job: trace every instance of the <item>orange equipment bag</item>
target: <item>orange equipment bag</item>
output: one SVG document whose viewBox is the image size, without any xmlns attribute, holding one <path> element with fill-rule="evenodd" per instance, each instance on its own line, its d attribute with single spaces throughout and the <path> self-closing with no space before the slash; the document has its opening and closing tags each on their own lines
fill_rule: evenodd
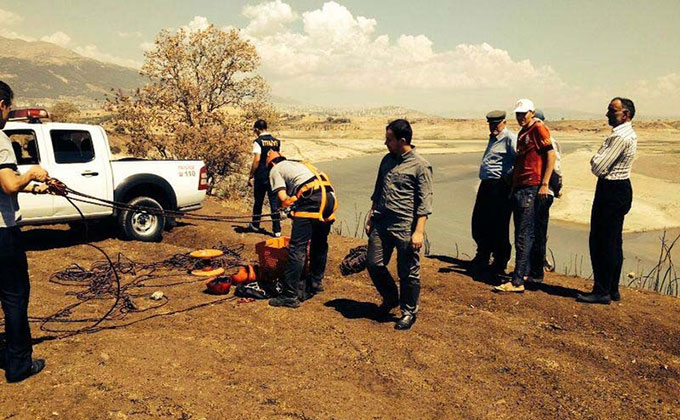
<svg viewBox="0 0 680 420">
<path fill-rule="evenodd" d="M 263 280 L 273 281 L 284 276 L 288 260 L 288 248 L 291 237 L 283 236 L 283 237 L 270 239 L 260 242 L 255 245 L 256 252 L 259 260 L 260 273 Z M 308 271 L 308 259 L 307 257 L 305 265 L 305 272 Z"/>
</svg>

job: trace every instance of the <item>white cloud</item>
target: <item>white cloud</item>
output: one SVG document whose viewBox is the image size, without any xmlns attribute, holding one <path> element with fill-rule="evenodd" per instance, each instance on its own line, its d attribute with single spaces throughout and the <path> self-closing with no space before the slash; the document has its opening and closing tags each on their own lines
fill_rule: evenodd
<svg viewBox="0 0 680 420">
<path fill-rule="evenodd" d="M 58 45 L 62 47 L 67 47 L 71 40 L 71 37 L 63 32 L 58 31 L 50 35 L 41 37 L 40 40 L 46 42 L 52 43 Z"/>
<path fill-rule="evenodd" d="M 615 92 L 613 96 L 621 96 L 628 97 L 635 102 L 637 116 L 672 116 L 677 117 L 680 106 L 680 73 L 676 72 L 650 79 L 639 80 L 628 84 L 619 91 Z"/>
<path fill-rule="evenodd" d="M 140 42 L 139 46 L 141 50 L 146 52 L 149 51 L 153 50 L 155 48 L 155 44 L 153 42 L 145 41 L 141 43 Z"/>
<path fill-rule="evenodd" d="M 10 28 L 12 26 L 20 23 L 23 21 L 23 17 L 13 12 L 2 9 L 0 9 L 0 36 L 12 39 L 20 39 L 26 41 L 34 41 L 35 39 L 29 36 L 21 34 Z"/>
<path fill-rule="evenodd" d="M 6 10 L 0 9 L 0 26 L 5 26 L 12 25 L 22 22 L 23 18 L 15 13 Z"/>
<path fill-rule="evenodd" d="M 191 22 L 187 25 L 180 27 L 190 33 L 197 32 L 206 29 L 210 24 L 207 18 L 202 16 L 195 16 Z"/>
<path fill-rule="evenodd" d="M 100 51 L 96 45 L 91 44 L 84 46 L 78 46 L 72 50 L 83 56 L 104 62 L 115 64 L 126 67 L 135 68 L 140 68 L 142 63 L 132 59 L 119 57 Z"/>
<path fill-rule="evenodd" d="M 132 32 L 118 31 L 117 34 L 120 38 L 140 38 L 144 35 L 142 33 L 138 31 Z"/>
<path fill-rule="evenodd" d="M 271 2 L 259 4 L 254 6 L 250 5 L 246 5 L 243 9 L 242 14 L 246 17 L 250 19 L 250 22 L 244 30 L 244 33 L 254 36 L 263 36 L 275 34 L 285 30 L 285 25 L 293 22 L 298 19 L 297 15 L 288 4 L 284 3 L 280 0 L 276 0 Z"/>
<path fill-rule="evenodd" d="M 270 80 L 276 94 L 304 99 L 333 103 L 344 98 L 348 101 L 365 101 L 367 97 L 377 102 L 382 98 L 387 102 L 402 101 L 407 97 L 421 96 L 421 101 L 441 100 L 443 110 L 454 95 L 458 101 L 463 94 L 473 97 L 487 96 L 511 104 L 519 97 L 531 96 L 539 100 L 550 97 L 563 98 L 568 88 L 551 66 L 538 66 L 527 60 L 516 60 L 506 51 L 487 44 L 463 44 L 439 52 L 427 35 L 401 35 L 394 41 L 386 34 L 377 33 L 377 21 L 372 18 L 355 16 L 343 5 L 330 1 L 317 10 L 302 12 L 302 31 L 290 25 L 297 14 L 285 3 L 274 1 L 244 8 L 243 15 L 251 19 L 243 32 L 255 45 L 262 59 L 263 72 Z M 275 31 L 264 31 L 270 21 Z"/>
</svg>

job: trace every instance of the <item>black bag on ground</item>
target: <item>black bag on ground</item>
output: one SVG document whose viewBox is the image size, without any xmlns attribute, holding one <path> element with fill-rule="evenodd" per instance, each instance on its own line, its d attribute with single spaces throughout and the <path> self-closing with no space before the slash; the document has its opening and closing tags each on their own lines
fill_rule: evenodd
<svg viewBox="0 0 680 420">
<path fill-rule="evenodd" d="M 339 268 L 343 276 L 347 276 L 353 274 L 359 273 L 365 269 L 367 265 L 366 263 L 367 255 L 367 245 L 363 245 L 358 247 L 351 249 L 340 264 Z"/>
</svg>

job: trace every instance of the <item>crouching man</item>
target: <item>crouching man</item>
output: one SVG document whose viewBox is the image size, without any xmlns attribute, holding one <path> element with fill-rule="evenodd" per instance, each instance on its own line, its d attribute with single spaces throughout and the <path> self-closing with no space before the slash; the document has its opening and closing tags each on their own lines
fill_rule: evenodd
<svg viewBox="0 0 680 420">
<path fill-rule="evenodd" d="M 313 295 L 323 291 L 323 280 L 327 261 L 328 245 L 328 238 L 337 208 L 335 193 L 326 175 L 320 172 L 313 166 L 305 162 L 290 161 L 276 151 L 268 151 L 266 164 L 270 171 L 269 178 L 272 191 L 276 194 L 284 209 L 293 206 L 290 215 L 293 223 L 289 248 L 288 263 L 285 273 L 280 296 L 270 299 L 269 305 L 297 308 L 307 292 Z M 308 244 L 310 244 L 310 269 L 309 284 L 303 284 L 301 280 L 307 255 Z"/>
<path fill-rule="evenodd" d="M 385 315 L 398 305 L 401 309 L 403 315 L 394 326 L 399 330 L 407 330 L 415 323 L 418 310 L 420 289 L 420 267 L 419 252 L 423 245 L 426 220 L 431 213 L 432 195 L 432 166 L 416 152 L 411 144 L 412 130 L 408 121 L 399 119 L 392 122 L 386 127 L 385 144 L 389 152 L 383 159 L 380 165 L 374 190 L 371 199 L 373 203 L 366 229 L 369 238 L 367 260 L 367 268 L 376 288 L 382 297 L 383 301 L 380 307 L 380 312 Z M 400 282 L 400 293 L 387 267 L 395 247 L 397 251 L 397 269 Z"/>
</svg>

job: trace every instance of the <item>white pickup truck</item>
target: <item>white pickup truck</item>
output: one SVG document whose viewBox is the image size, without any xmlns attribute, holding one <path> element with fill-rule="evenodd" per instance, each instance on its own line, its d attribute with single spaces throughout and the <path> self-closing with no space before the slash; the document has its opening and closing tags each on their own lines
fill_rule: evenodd
<svg viewBox="0 0 680 420">
<path fill-rule="evenodd" d="M 159 208 L 184 212 L 201 208 L 208 186 L 206 169 L 202 161 L 190 160 L 152 160 L 130 159 L 113 160 L 106 132 L 101 126 L 92 125 L 48 122 L 44 123 L 40 120 L 47 117 L 46 111 L 39 109 L 13 111 L 16 119 L 25 117 L 26 121 L 19 122 L 10 118 L 3 131 L 11 139 L 17 158 L 19 171 L 23 173 L 33 165 L 39 164 L 49 172 L 50 176 L 61 181 L 74 190 L 103 199 L 146 207 Z M 87 220 L 114 217 L 123 237 L 148 242 L 161 240 L 164 229 L 169 220 L 163 217 L 127 210 L 116 210 L 106 206 L 75 202 Z M 37 195 L 23 193 L 18 196 L 22 215 L 21 225 L 49 224 L 71 222 L 81 220 L 79 213 L 64 197 L 52 195 Z"/>
</svg>

